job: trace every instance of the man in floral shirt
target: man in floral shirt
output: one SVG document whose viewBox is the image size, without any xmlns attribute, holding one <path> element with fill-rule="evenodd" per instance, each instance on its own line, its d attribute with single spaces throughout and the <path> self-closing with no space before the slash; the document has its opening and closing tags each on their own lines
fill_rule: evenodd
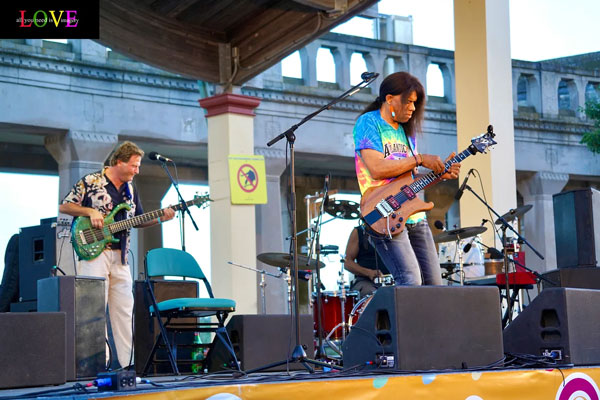
<svg viewBox="0 0 600 400">
<path fill-rule="evenodd" d="M 138 194 L 132 181 L 139 172 L 140 165 L 144 152 L 134 143 L 126 141 L 117 148 L 110 159 L 110 166 L 100 171 L 86 175 L 78 181 L 64 199 L 59 207 L 59 211 L 68 215 L 89 217 L 94 228 L 102 228 L 106 216 L 118 205 L 125 202 L 132 208 L 128 211 L 122 209 L 115 217 L 116 222 L 144 213 Z M 123 231 L 116 234 L 116 238 L 120 239 L 119 243 L 108 247 L 97 257 L 91 260 L 81 260 L 78 267 L 77 275 L 100 277 L 105 278 L 105 300 L 110 311 L 111 326 L 119 362 L 122 367 L 131 365 L 133 340 L 132 329 L 133 301 L 131 272 L 126 260 L 129 246 L 129 231 Z M 138 226 L 147 227 L 173 218 L 175 213 L 173 209 L 167 208 L 163 217 Z"/>
</svg>

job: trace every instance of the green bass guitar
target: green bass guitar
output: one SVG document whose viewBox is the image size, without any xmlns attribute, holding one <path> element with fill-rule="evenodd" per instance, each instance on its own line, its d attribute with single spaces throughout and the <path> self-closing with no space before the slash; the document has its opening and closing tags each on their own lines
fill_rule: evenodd
<svg viewBox="0 0 600 400">
<path fill-rule="evenodd" d="M 115 222 L 114 218 L 117 213 L 123 209 L 130 210 L 131 207 L 126 203 L 121 203 L 114 208 L 109 215 L 105 216 L 103 228 L 99 229 L 92 226 L 90 218 L 81 216 L 76 218 L 72 225 L 71 234 L 71 238 L 74 250 L 81 259 L 86 260 L 91 260 L 99 256 L 109 243 L 118 243 L 119 239 L 113 237 L 115 233 L 149 222 L 163 216 L 165 211 L 169 208 L 178 211 L 184 208 L 182 203 L 165 208 L 149 212 L 124 220 Z M 191 200 L 185 203 L 186 206 L 190 206 L 195 205 L 199 207 L 205 206 L 210 199 L 208 195 L 197 195 Z"/>
</svg>

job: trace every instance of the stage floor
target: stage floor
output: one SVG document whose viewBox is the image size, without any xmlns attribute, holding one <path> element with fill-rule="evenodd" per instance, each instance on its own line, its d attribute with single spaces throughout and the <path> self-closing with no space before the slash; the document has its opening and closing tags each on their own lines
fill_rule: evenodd
<svg viewBox="0 0 600 400">
<path fill-rule="evenodd" d="M 500 369 L 470 372 L 443 372 L 415 374 L 401 374 L 396 371 L 352 372 L 332 372 L 311 374 L 303 372 L 254 374 L 233 379 L 231 375 L 200 375 L 173 377 L 156 377 L 148 379 L 160 387 L 140 383 L 136 390 L 124 392 L 97 392 L 95 388 L 89 388 L 87 393 L 73 389 L 75 383 L 52 387 L 0 390 L 0 399 L 30 398 L 81 399 L 97 398 L 158 400 L 163 399 L 189 400 L 194 399 L 206 399 L 212 396 L 219 400 L 242 399 L 296 399 L 319 398 L 354 399 L 397 398 L 416 400 L 422 399 L 467 400 L 504 400 L 508 399 L 549 400 L 599 399 L 600 366 L 583 367 L 526 369 Z M 89 381 L 80 381 L 81 386 Z"/>
</svg>

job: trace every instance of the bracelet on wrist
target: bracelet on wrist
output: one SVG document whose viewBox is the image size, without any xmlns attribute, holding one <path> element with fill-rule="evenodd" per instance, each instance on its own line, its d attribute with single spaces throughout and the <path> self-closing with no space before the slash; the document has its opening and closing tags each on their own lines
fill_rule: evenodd
<svg viewBox="0 0 600 400">
<path fill-rule="evenodd" d="M 162 222 L 160 218 L 160 217 L 157 219 L 159 224 L 163 223 Z"/>
</svg>

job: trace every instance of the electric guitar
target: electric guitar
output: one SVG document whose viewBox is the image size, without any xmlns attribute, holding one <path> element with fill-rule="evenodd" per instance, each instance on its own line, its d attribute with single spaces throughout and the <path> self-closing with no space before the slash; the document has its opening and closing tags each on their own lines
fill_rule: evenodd
<svg viewBox="0 0 600 400">
<path fill-rule="evenodd" d="M 384 185 L 368 189 L 362 196 L 360 208 L 363 219 L 376 233 L 390 237 L 403 231 L 407 218 L 417 212 L 430 210 L 434 206 L 433 202 L 426 203 L 417 197 L 417 193 L 440 178 L 451 165 L 479 152 L 484 154 L 487 148 L 495 144 L 493 128 L 490 124 L 486 133 L 472 139 L 469 147 L 445 163 L 445 171 L 437 174 L 433 171 L 422 177 L 413 181 L 411 170 L 405 173 Z"/>
<path fill-rule="evenodd" d="M 151 221 L 163 216 L 165 211 L 169 208 L 178 211 L 184 208 L 182 203 L 170 206 L 166 208 L 145 213 L 125 220 L 115 222 L 114 218 L 117 213 L 123 209 L 129 210 L 132 208 L 126 203 L 121 203 L 114 208 L 104 219 L 104 226 L 100 229 L 92 227 L 90 218 L 82 216 L 76 218 L 73 222 L 71 230 L 71 240 L 75 251 L 80 258 L 84 260 L 91 260 L 99 256 L 109 243 L 118 243 L 120 239 L 114 238 L 113 234 Z M 208 205 L 207 202 L 210 201 L 208 194 L 201 195 L 197 195 L 191 200 L 185 203 L 186 206 L 196 205 L 200 208 Z"/>
</svg>

